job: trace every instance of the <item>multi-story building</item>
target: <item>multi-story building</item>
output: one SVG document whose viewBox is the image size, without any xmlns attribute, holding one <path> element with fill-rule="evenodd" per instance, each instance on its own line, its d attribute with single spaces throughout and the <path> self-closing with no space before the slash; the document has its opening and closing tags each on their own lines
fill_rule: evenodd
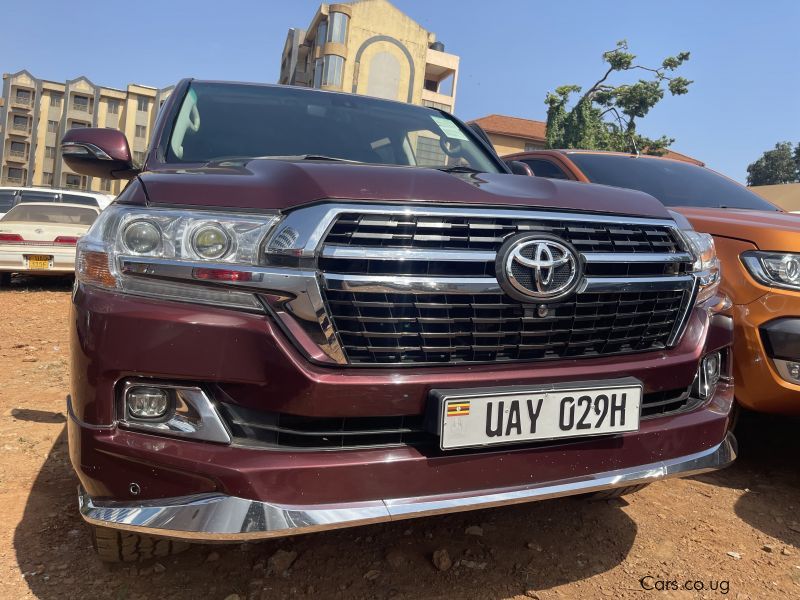
<svg viewBox="0 0 800 600">
<path fill-rule="evenodd" d="M 436 37 L 386 0 L 361 0 L 356 2 L 320 5 L 307 29 L 289 29 L 282 57 L 279 83 L 356 93 L 430 106 L 452 112 L 454 107 L 458 80 L 459 56 L 444 52 L 444 46 Z"/>
<path fill-rule="evenodd" d="M 107 127 L 123 130 L 129 141 L 135 162 L 142 162 L 159 107 L 170 93 L 172 88 L 159 89 L 130 83 L 125 90 L 97 86 L 84 76 L 62 83 L 35 78 L 28 72 L 23 70 L 12 74 L 4 74 L 0 108 L 0 185 L 38 186 L 77 189 L 117 195 L 121 189 L 123 182 L 83 176 L 72 172 L 60 159 L 59 142 L 67 130 L 80 127 Z"/>
</svg>

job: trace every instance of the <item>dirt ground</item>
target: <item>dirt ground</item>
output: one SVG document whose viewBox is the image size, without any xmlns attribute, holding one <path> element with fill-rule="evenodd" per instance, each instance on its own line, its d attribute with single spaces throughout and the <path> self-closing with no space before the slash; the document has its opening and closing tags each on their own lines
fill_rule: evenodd
<svg viewBox="0 0 800 600">
<path fill-rule="evenodd" d="M 709 475 L 657 483 L 624 500 L 593 502 L 569 499 L 316 534 L 257 544 L 196 547 L 176 557 L 128 566 L 105 567 L 93 556 L 88 533 L 76 510 L 76 479 L 70 467 L 65 430 L 65 396 L 68 390 L 68 333 L 69 280 L 19 280 L 0 296 L 0 599 L 37 598 L 48 600 L 72 598 L 231 600 L 278 598 L 316 599 L 525 598 L 800 598 L 800 421 L 744 415 L 738 429 L 741 457 L 730 469 Z M 268 560 L 281 550 L 298 554 L 288 571 L 271 575 Z M 445 550 L 454 566 L 442 572 L 433 564 L 433 553 Z M 671 581 L 705 590 L 658 591 Z"/>
</svg>

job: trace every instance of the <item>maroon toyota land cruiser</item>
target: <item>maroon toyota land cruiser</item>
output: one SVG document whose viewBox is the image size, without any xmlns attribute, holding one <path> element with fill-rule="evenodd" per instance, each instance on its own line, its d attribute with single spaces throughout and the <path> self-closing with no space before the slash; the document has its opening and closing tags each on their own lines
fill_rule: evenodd
<svg viewBox="0 0 800 600">
<path fill-rule="evenodd" d="M 174 541 L 248 540 L 578 494 L 621 494 L 661 478 L 725 467 L 735 456 L 735 441 L 729 431 L 731 319 L 719 313 L 726 305 L 717 292 L 719 273 L 713 242 L 647 194 L 622 189 L 513 175 L 479 134 L 448 114 L 429 108 L 358 96 L 289 87 L 183 80 L 162 108 L 144 165 L 134 165 L 124 135 L 112 129 L 72 129 L 63 140 L 62 155 L 74 170 L 91 176 L 128 178 L 129 185 L 79 242 L 71 319 L 72 389 L 68 399 L 70 456 L 80 479 L 80 512 L 93 527 L 97 551 L 106 560 L 133 560 L 178 549 Z"/>
</svg>

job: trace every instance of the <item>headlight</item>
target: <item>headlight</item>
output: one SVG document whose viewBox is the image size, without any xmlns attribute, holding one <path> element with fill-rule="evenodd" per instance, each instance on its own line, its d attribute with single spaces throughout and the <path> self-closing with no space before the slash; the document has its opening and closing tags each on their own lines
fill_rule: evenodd
<svg viewBox="0 0 800 600">
<path fill-rule="evenodd" d="M 246 214 L 188 210 L 170 210 L 113 205 L 102 212 L 89 231 L 79 242 L 76 260 L 76 279 L 80 282 L 135 294 L 260 311 L 264 308 L 252 292 L 215 286 L 209 283 L 250 281 L 252 276 L 248 269 L 260 265 L 259 254 L 262 243 L 279 217 L 273 212 Z M 189 283 L 180 275 L 189 272 Z"/>
<path fill-rule="evenodd" d="M 756 251 L 748 251 L 741 255 L 742 262 L 753 277 L 761 283 L 768 286 L 794 290 L 800 290 L 800 254 Z"/>
<path fill-rule="evenodd" d="M 691 230 L 682 230 L 683 234 L 690 247 L 695 259 L 693 270 L 698 280 L 698 290 L 697 303 L 703 302 L 714 295 L 719 287 L 720 279 L 720 263 L 716 253 L 713 237 L 706 233 L 701 233 Z"/>
<path fill-rule="evenodd" d="M 211 224 L 205 224 L 196 229 L 192 236 L 192 248 L 197 255 L 205 259 L 214 260 L 222 258 L 226 255 L 231 247 L 231 238 L 225 228 L 218 224 L 215 223 Z"/>
<path fill-rule="evenodd" d="M 130 251 L 136 254 L 148 254 L 159 249 L 161 242 L 161 232 L 157 225 L 149 221 L 137 219 L 131 222 L 126 226 L 122 237 L 125 247 Z"/>
</svg>

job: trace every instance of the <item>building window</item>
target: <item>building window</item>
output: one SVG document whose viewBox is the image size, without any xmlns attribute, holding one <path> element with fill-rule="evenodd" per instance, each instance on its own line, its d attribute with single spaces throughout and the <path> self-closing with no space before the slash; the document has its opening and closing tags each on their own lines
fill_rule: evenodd
<svg viewBox="0 0 800 600">
<path fill-rule="evenodd" d="M 117 99 L 107 100 L 107 110 L 108 114 L 119 114 L 119 107 L 120 103 Z"/>
<path fill-rule="evenodd" d="M 109 179 L 103 178 L 101 181 L 101 190 L 105 192 L 110 192 L 111 190 L 111 180 Z"/>
<path fill-rule="evenodd" d="M 54 92 L 50 92 L 50 107 L 56 107 L 60 108 L 62 104 L 63 94 L 58 93 Z"/>
<path fill-rule="evenodd" d="M 10 144 L 10 153 L 12 157 L 23 158 L 26 154 L 27 146 L 25 143 L 21 142 L 12 141 Z"/>
<path fill-rule="evenodd" d="M 84 112 L 89 112 L 89 98 L 85 96 L 75 95 L 72 102 L 72 109 L 77 111 Z"/>
<path fill-rule="evenodd" d="M 72 174 L 66 174 L 65 179 L 65 184 L 67 188 L 78 188 L 78 189 L 82 187 L 82 177 L 78 175 Z"/>
<path fill-rule="evenodd" d="M 48 120 L 47 125 L 47 132 L 50 133 L 57 133 L 58 131 L 58 121 L 52 120 Z"/>
<path fill-rule="evenodd" d="M 17 182 L 22 183 L 24 176 L 24 172 L 22 168 L 13 167 L 9 167 L 7 173 L 7 179 Z"/>
<path fill-rule="evenodd" d="M 45 151 L 45 157 L 49 159 L 54 159 L 56 156 L 56 148 L 53 146 L 46 146 Z"/>
<path fill-rule="evenodd" d="M 344 44 L 346 40 L 349 16 L 340 12 L 332 12 L 330 18 L 330 24 L 328 41 L 338 43 Z"/>
<path fill-rule="evenodd" d="M 344 57 L 333 55 L 326 55 L 323 59 L 323 64 L 322 85 L 340 87 L 342 83 L 343 70 L 344 66 Z"/>
<path fill-rule="evenodd" d="M 135 137 L 138 138 L 145 138 L 146 136 L 146 126 L 142 125 L 136 125 L 135 132 Z"/>
<path fill-rule="evenodd" d="M 89 125 L 90 124 L 79 121 L 72 121 L 70 125 L 70 129 L 74 129 L 85 128 L 89 127 Z"/>
<path fill-rule="evenodd" d="M 148 98 L 143 96 L 139 96 L 137 103 L 137 110 L 141 112 L 147 112 L 149 108 L 149 102 Z"/>
<path fill-rule="evenodd" d="M 12 122 L 12 129 L 20 131 L 28 131 L 29 127 L 29 121 L 27 116 L 19 115 L 14 115 Z"/>
<path fill-rule="evenodd" d="M 53 186 L 53 173 L 49 172 L 44 172 L 43 175 L 43 181 L 42 179 L 43 185 Z"/>
<path fill-rule="evenodd" d="M 322 83 L 323 61 L 322 57 L 315 60 L 314 71 L 314 77 L 313 88 L 320 88 Z"/>
<path fill-rule="evenodd" d="M 143 164 L 145 160 L 145 152 L 141 151 L 134 151 L 133 154 L 134 162 L 139 165 Z"/>
<path fill-rule="evenodd" d="M 327 34 L 327 20 L 322 20 L 318 26 L 316 38 L 316 45 L 321 46 L 326 42 Z"/>
<path fill-rule="evenodd" d="M 19 104 L 27 105 L 31 105 L 31 91 L 22 89 L 17 89 L 15 96 L 15 102 Z"/>
</svg>

